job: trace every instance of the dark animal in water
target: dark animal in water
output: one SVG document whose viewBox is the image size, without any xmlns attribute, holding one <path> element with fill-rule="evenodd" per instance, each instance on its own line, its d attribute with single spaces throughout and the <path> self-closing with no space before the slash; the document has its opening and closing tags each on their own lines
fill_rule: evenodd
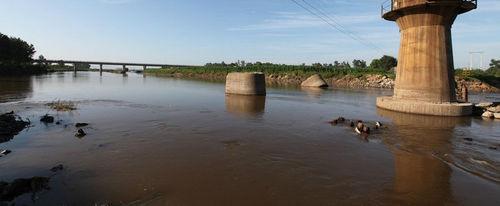
<svg viewBox="0 0 500 206">
<path fill-rule="evenodd" d="M 43 116 L 42 116 L 40 120 L 41 122 L 48 123 L 54 123 L 54 117 L 47 114 Z"/>
</svg>

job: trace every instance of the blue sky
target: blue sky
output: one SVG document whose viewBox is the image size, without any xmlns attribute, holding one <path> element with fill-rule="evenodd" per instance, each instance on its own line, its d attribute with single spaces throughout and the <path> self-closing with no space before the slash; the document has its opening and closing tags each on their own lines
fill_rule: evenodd
<svg viewBox="0 0 500 206">
<path fill-rule="evenodd" d="M 380 16 L 380 3 L 384 0 L 306 0 L 321 9 L 345 28 L 369 44 L 374 44 L 378 49 L 367 46 L 330 27 L 324 22 L 309 13 L 289 0 L 95 0 L 3 0 L 0 9 L 0 32 L 10 36 L 19 37 L 35 45 L 38 53 L 49 59 L 91 60 L 181 64 L 203 64 L 207 62 L 232 62 L 237 60 L 256 61 L 267 61 L 277 63 L 295 64 L 319 62 L 330 63 L 335 60 L 350 61 L 355 58 L 363 59 L 368 61 L 386 54 L 397 56 L 399 41 L 399 32 L 395 23 L 383 20 Z M 469 58 L 468 51 L 485 51 L 485 65 L 492 58 L 500 58 L 500 0 L 479 0 L 479 9 L 460 16 L 453 27 L 453 38 L 456 67 L 468 66 Z"/>
</svg>

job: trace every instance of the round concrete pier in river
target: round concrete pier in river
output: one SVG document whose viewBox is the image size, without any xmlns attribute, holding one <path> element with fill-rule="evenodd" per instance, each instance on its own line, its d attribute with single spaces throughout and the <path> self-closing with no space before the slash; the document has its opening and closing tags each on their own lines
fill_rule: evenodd
<svg viewBox="0 0 500 206">
<path fill-rule="evenodd" d="M 458 15 L 477 8 L 477 1 L 467 0 L 437 0 L 433 1 L 423 0 L 392 0 L 387 2 L 391 5 L 383 5 L 383 18 L 390 21 L 395 21 L 399 27 L 401 37 L 394 93 L 393 97 L 382 97 L 377 99 L 377 106 L 386 109 L 401 112 L 441 116 L 464 116 L 472 114 L 472 104 L 463 104 L 458 102 L 455 91 L 454 67 L 451 28 Z"/>
<path fill-rule="evenodd" d="M 226 78 L 226 88 L 225 90 L 227 94 L 253 95 L 266 95 L 266 89 L 265 74 L 257 72 L 245 73 L 240 73 L 234 72 L 236 73 L 229 73 Z"/>
</svg>

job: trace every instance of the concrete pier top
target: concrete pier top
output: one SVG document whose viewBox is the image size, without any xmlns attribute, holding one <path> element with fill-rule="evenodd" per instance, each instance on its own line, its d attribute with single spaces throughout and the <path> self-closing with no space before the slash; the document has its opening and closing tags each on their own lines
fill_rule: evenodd
<svg viewBox="0 0 500 206">
<path fill-rule="evenodd" d="M 261 96 L 266 95 L 266 89 L 265 74 L 258 72 L 254 72 L 240 73 L 236 72 L 234 73 L 229 73 L 226 78 L 226 86 L 225 90 L 226 94 L 254 95 L 259 95 Z"/>
</svg>

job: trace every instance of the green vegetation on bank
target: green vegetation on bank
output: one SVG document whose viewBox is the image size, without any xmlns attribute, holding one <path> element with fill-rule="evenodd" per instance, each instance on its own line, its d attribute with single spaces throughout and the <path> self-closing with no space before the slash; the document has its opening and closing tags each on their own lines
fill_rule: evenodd
<svg viewBox="0 0 500 206">
<path fill-rule="evenodd" d="M 0 33 L 0 75 L 25 75 L 45 73 L 47 70 L 47 65 L 35 65 L 32 58 L 35 52 L 34 45 L 30 44 L 19 38 L 9 37 L 5 35 Z"/>
<path fill-rule="evenodd" d="M 318 73 L 322 75 L 325 78 L 349 75 L 360 77 L 369 74 L 375 74 L 386 75 L 394 79 L 394 73 L 393 68 L 397 65 L 397 61 L 394 57 L 384 56 L 382 58 L 373 60 L 369 67 L 364 60 L 354 60 L 351 67 L 351 64 L 347 62 L 340 62 L 336 61 L 332 64 L 325 64 L 317 63 L 310 65 L 290 65 L 266 63 L 259 62 L 253 63 L 247 63 L 243 61 L 239 61 L 235 63 L 226 64 L 225 62 L 219 63 L 209 63 L 204 66 L 194 67 L 185 67 L 179 68 L 173 67 L 158 69 L 150 69 L 145 72 L 147 73 L 160 75 L 164 74 L 169 75 L 180 73 L 181 74 L 205 75 L 224 76 L 228 73 L 233 72 L 263 72 L 269 75 L 285 75 L 302 77 L 306 77 Z"/>
<path fill-rule="evenodd" d="M 495 87 L 500 88 L 500 60 L 498 60 L 492 59 L 490 65 L 489 69 L 485 70 L 476 69 L 472 70 L 462 69 L 457 69 L 455 72 L 456 76 L 457 76 L 466 80 L 471 80 L 476 79 L 489 84 Z"/>
</svg>

